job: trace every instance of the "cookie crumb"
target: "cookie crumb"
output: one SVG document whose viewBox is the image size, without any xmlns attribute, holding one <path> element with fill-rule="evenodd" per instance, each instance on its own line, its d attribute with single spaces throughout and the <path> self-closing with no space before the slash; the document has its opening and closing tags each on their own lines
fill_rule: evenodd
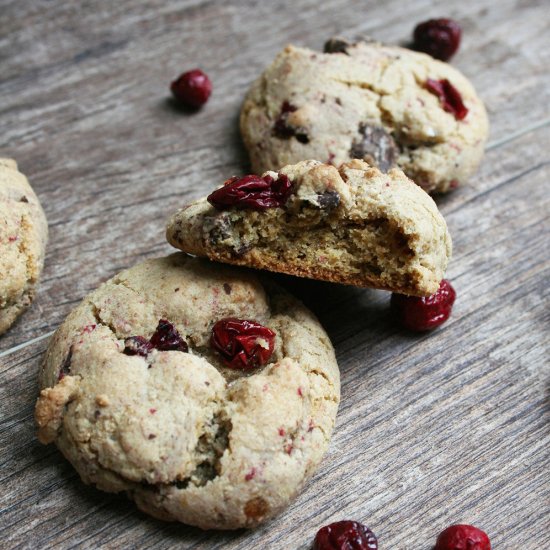
<svg viewBox="0 0 550 550">
<path fill-rule="evenodd" d="M 105 407 L 109 405 L 109 401 L 106 395 L 98 395 L 95 400 L 96 404 L 101 407 Z"/>
</svg>

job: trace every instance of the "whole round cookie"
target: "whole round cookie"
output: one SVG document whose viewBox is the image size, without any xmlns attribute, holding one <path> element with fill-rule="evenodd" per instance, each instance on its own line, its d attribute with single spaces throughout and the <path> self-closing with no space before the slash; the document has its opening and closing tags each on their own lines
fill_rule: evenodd
<svg viewBox="0 0 550 550">
<path fill-rule="evenodd" d="M 0 158 L 0 334 L 4 333 L 24 310 L 31 304 L 43 266 L 48 230 L 46 218 L 38 200 L 27 179 L 18 169 L 15 160 Z"/>
<path fill-rule="evenodd" d="M 253 273 L 180 254 L 147 261 L 117 275 L 89 295 L 67 318 L 50 342 L 40 376 L 41 393 L 34 411 L 42 443 L 54 442 L 79 473 L 83 481 L 107 492 L 126 491 L 142 510 L 160 519 L 175 520 L 205 528 L 231 529 L 254 526 L 280 512 L 314 472 L 328 446 L 339 402 L 339 373 L 331 342 L 313 315 L 293 297 L 268 281 L 262 283 Z"/>
<path fill-rule="evenodd" d="M 352 44 L 333 38 L 326 43 L 325 54 L 293 46 L 286 47 L 256 81 L 248 93 L 241 111 L 241 132 L 250 156 L 253 171 L 259 174 L 307 159 L 316 159 L 336 166 L 355 158 L 374 163 L 384 172 L 393 166 L 399 167 L 416 183 L 429 192 L 445 192 L 465 182 L 476 170 L 481 160 L 488 131 L 488 120 L 484 106 L 469 81 L 456 69 L 425 54 L 402 48 L 363 42 Z"/>
</svg>

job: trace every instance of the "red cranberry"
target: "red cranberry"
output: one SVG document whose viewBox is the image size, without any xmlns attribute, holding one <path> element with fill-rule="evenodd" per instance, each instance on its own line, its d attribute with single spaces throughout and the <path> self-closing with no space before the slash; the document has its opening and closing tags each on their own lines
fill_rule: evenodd
<svg viewBox="0 0 550 550">
<path fill-rule="evenodd" d="M 188 346 L 184 339 L 180 336 L 174 325 L 165 319 L 160 319 L 155 331 L 149 340 L 142 336 L 133 336 L 125 339 L 125 347 L 123 351 L 127 355 L 134 355 L 147 356 L 152 349 L 156 349 L 160 351 L 177 351 L 188 352 Z"/>
<path fill-rule="evenodd" d="M 175 327 L 168 321 L 161 318 L 155 331 L 151 337 L 150 342 L 153 347 L 160 351 L 169 351 L 173 350 L 187 352 L 188 350 L 188 345 L 181 337 Z"/>
<path fill-rule="evenodd" d="M 440 286 L 437 292 L 427 297 L 416 297 L 403 295 L 394 293 L 391 298 L 391 307 L 403 326 L 410 330 L 417 331 L 425 331 L 430 330 L 444 323 L 449 317 L 456 297 L 456 293 L 449 281 L 445 279 L 441 281 Z"/>
<path fill-rule="evenodd" d="M 451 19 L 443 18 L 431 19 L 417 25 L 414 30 L 413 37 L 414 39 L 413 48 L 418 51 L 424 52 L 439 60 L 447 61 L 455 54 L 459 47 L 461 38 L 461 27 L 457 22 Z"/>
<path fill-rule="evenodd" d="M 367 527 L 357 522 L 348 520 L 336 522 L 319 529 L 314 541 L 313 550 L 378 550 L 377 539 L 373 532 Z"/>
<path fill-rule="evenodd" d="M 457 120 L 463 120 L 469 112 L 463 102 L 460 94 L 456 88 L 450 83 L 448 79 L 437 80 L 431 79 L 427 79 L 425 86 L 427 90 L 438 97 L 444 110 L 453 114 Z"/>
<path fill-rule="evenodd" d="M 221 356 L 224 362 L 228 367 L 245 370 L 265 365 L 274 351 L 275 332 L 268 328 L 254 321 L 231 318 L 219 320 L 212 328 L 211 345 Z"/>
<path fill-rule="evenodd" d="M 450 526 L 440 533 L 437 539 L 436 545 L 434 550 L 491 550 L 490 540 L 485 532 L 471 525 L 458 524 Z"/>
<path fill-rule="evenodd" d="M 146 337 L 140 336 L 133 336 L 125 339 L 125 344 L 124 353 L 127 355 L 134 355 L 147 356 L 149 352 L 154 348 Z"/>
<path fill-rule="evenodd" d="M 241 178 L 234 177 L 226 181 L 223 186 L 212 193 L 206 198 L 214 207 L 219 210 L 224 210 L 233 206 L 244 209 L 263 210 L 270 208 L 283 206 L 286 202 L 292 191 L 293 184 L 290 181 L 287 176 L 280 174 L 275 180 L 270 175 L 262 177 L 254 175 L 248 175 Z"/>
<path fill-rule="evenodd" d="M 205 104 L 210 96 L 212 91 L 212 84 L 208 76 L 199 69 L 194 69 L 180 75 L 176 80 L 172 82 L 170 88 L 173 95 L 180 102 L 190 107 L 198 108 Z"/>
</svg>

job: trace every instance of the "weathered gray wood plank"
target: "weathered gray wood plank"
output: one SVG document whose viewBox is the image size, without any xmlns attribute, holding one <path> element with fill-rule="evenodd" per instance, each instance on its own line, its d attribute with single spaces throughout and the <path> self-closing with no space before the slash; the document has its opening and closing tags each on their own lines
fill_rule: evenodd
<svg viewBox="0 0 550 550">
<path fill-rule="evenodd" d="M 319 525 L 347 517 L 365 521 L 378 534 L 382 548 L 408 549 L 429 548 L 439 530 L 453 521 L 475 522 L 490 533 L 495 549 L 550 548 L 549 506 L 548 352 L 549 202 L 547 189 L 550 172 L 550 53 L 545 1 L 534 1 L 390 2 L 359 1 L 239 2 L 184 1 L 98 2 L 5 0 L 0 7 L 0 154 L 15 156 L 43 201 L 52 232 L 43 281 L 36 304 L 0 342 L 0 523 L 2 548 L 235 548 L 295 548 L 310 542 Z M 438 200 L 453 236 L 456 251 L 449 272 L 459 296 L 452 319 L 433 335 L 413 337 L 400 331 L 389 318 L 387 293 L 280 278 L 318 314 L 334 343 L 342 372 L 342 404 L 333 443 L 321 469 L 292 506 L 278 518 L 253 533 L 210 533 L 146 518 L 127 500 L 85 487 L 59 452 L 36 442 L 32 417 L 37 370 L 47 339 L 9 353 L 11 348 L 53 331 L 82 296 L 112 274 L 147 257 L 169 252 L 163 238 L 164 220 L 178 205 L 198 196 L 229 175 L 247 170 L 236 127 L 238 108 L 248 84 L 285 43 L 294 42 L 318 48 L 329 35 L 367 33 L 380 40 L 398 42 L 408 37 L 415 22 L 433 15 L 454 15 L 464 24 L 464 43 L 454 62 L 471 78 L 488 105 L 492 127 L 488 156 L 470 186 Z M 174 110 L 167 100 L 167 84 L 180 71 L 198 64 L 214 78 L 215 92 L 205 110 L 193 116 Z"/>
</svg>

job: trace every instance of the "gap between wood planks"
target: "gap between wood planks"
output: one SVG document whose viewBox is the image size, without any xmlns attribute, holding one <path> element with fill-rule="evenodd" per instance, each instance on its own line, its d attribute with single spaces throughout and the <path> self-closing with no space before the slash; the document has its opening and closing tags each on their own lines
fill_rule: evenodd
<svg viewBox="0 0 550 550">
<path fill-rule="evenodd" d="M 528 133 L 542 128 L 546 126 L 550 125 L 550 118 L 538 122 L 530 125 L 507 136 L 488 143 L 485 150 L 489 151 L 507 143 L 511 142 Z M 55 331 L 55 329 L 44 334 L 17 345 L 4 351 L 0 352 L 0 358 L 5 357 L 38 342 L 39 342 L 53 335 Z M 545 164 L 543 164 L 535 168 L 539 168 Z"/>
</svg>

